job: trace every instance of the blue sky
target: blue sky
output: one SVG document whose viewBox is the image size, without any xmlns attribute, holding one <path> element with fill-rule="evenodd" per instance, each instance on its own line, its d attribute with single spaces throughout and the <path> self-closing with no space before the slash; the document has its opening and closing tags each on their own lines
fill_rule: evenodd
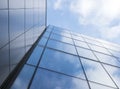
<svg viewBox="0 0 120 89">
<path fill-rule="evenodd" d="M 47 11 L 48 19 L 48 24 L 50 24 L 61 27 L 67 28 L 75 32 L 77 32 L 86 35 L 91 36 L 97 38 L 103 39 L 109 41 L 119 44 L 120 44 L 120 39 L 119 41 L 120 35 L 120 0 L 48 0 L 48 13 Z"/>
</svg>

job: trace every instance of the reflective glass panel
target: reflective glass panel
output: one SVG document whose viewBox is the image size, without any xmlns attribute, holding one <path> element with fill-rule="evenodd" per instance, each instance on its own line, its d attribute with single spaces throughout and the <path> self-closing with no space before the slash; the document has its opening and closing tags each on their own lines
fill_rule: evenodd
<svg viewBox="0 0 120 89">
<path fill-rule="evenodd" d="M 29 83 L 32 76 L 34 72 L 35 68 L 31 66 L 25 65 L 18 76 L 17 77 L 10 89 L 27 89 Z"/>
<path fill-rule="evenodd" d="M 51 48 L 56 49 L 67 52 L 67 53 L 76 54 L 77 54 L 74 46 L 67 44 L 56 41 L 52 40 L 49 40 L 47 46 Z"/>
<path fill-rule="evenodd" d="M 9 7 L 12 8 L 24 8 L 24 0 L 9 0 Z"/>
<path fill-rule="evenodd" d="M 21 10 L 10 10 L 10 23 L 9 21 L 10 25 L 10 38 L 11 40 L 23 33 L 24 33 L 24 10 L 20 9 Z"/>
<path fill-rule="evenodd" d="M 72 38 L 77 40 L 84 41 L 84 39 L 82 37 L 78 36 L 72 35 Z"/>
<path fill-rule="evenodd" d="M 23 57 L 25 53 L 25 48 L 24 43 L 25 45 L 24 40 L 24 35 L 21 35 L 21 36 L 17 38 L 13 41 L 10 43 L 10 61 L 11 65 L 14 64 L 16 64 L 20 62 L 20 61 Z"/>
<path fill-rule="evenodd" d="M 94 44 L 99 46 L 103 46 L 101 43 L 95 40 L 91 39 L 86 39 L 85 37 L 85 41 L 89 43 Z"/>
<path fill-rule="evenodd" d="M 102 54 L 100 53 L 94 52 L 95 54 L 101 62 L 107 63 L 112 65 L 119 66 L 120 66 L 120 62 L 114 57 L 107 55 Z"/>
<path fill-rule="evenodd" d="M 8 44 L 8 11 L 6 10 L 0 10 L 0 48 L 6 44 L 7 42 Z M 0 2 L 2 1 L 0 0 Z M 2 0 L 3 1 L 5 0 Z M 1 3 L 0 4 L 1 6 Z"/>
<path fill-rule="evenodd" d="M 106 65 L 104 65 L 105 68 L 110 75 L 113 79 L 119 88 L 120 88 L 120 68 L 110 66 Z"/>
<path fill-rule="evenodd" d="M 76 47 L 78 52 L 79 56 L 85 57 L 90 59 L 97 60 L 97 59 L 91 50 L 86 49 L 78 47 Z"/>
<path fill-rule="evenodd" d="M 90 82 L 91 89 L 118 89 L 116 88 L 112 88 L 107 86 L 94 83 Z"/>
<path fill-rule="evenodd" d="M 7 1 L 9 0 L 0 0 L 0 9 L 4 8 L 8 8 Z"/>
<path fill-rule="evenodd" d="M 88 45 L 84 42 L 80 41 L 74 40 L 76 46 L 85 47 L 83 48 L 88 48 L 89 49 Z"/>
<path fill-rule="evenodd" d="M 64 32 L 64 30 L 53 30 L 53 33 L 55 33 L 59 35 L 65 36 L 71 38 L 71 35 L 68 33 Z"/>
<path fill-rule="evenodd" d="M 110 86 L 115 87 L 117 87 L 115 85 L 107 73 L 101 65 L 100 63 L 96 62 L 81 58 L 82 63 L 84 67 L 88 80 L 89 80 L 99 83 Z"/>
<path fill-rule="evenodd" d="M 46 31 L 43 35 L 45 37 L 49 37 L 50 33 L 51 32 Z"/>
<path fill-rule="evenodd" d="M 120 58 L 120 52 L 112 50 L 109 49 L 110 53 L 114 56 Z"/>
<path fill-rule="evenodd" d="M 55 34 L 51 34 L 51 37 L 49 38 L 53 39 L 63 42 L 71 44 L 73 44 L 73 43 L 72 39 L 59 35 Z"/>
<path fill-rule="evenodd" d="M 88 44 L 92 50 L 93 50 L 107 54 L 111 55 L 111 53 L 106 49 L 102 47 L 96 46 L 97 45 Z"/>
<path fill-rule="evenodd" d="M 25 33 L 25 38 L 26 46 L 29 46 L 33 44 L 33 28 L 31 29 L 26 32 Z"/>
<path fill-rule="evenodd" d="M 43 48 L 39 46 L 35 46 L 37 47 L 35 48 L 27 62 L 28 64 L 37 65 L 37 64 L 40 59 L 40 57 L 42 53 Z"/>
<path fill-rule="evenodd" d="M 25 14 L 26 18 L 25 16 L 25 30 L 29 30 L 32 26 L 33 28 L 33 9 L 26 9 L 25 12 L 26 10 Z"/>
<path fill-rule="evenodd" d="M 78 57 L 76 56 L 71 55 L 57 51 L 48 49 L 46 49 L 41 61 L 40 66 L 42 67 L 56 71 L 70 75 L 78 77 L 83 78 L 85 79 L 83 71 Z"/>
<path fill-rule="evenodd" d="M 47 38 L 43 37 L 42 37 L 39 42 L 38 45 L 46 46 L 45 45 L 47 41 Z"/>
<path fill-rule="evenodd" d="M 25 4 L 26 8 L 33 8 L 33 1 L 35 0 L 25 0 L 25 1 L 26 6 Z"/>
<path fill-rule="evenodd" d="M 86 81 L 85 81 L 75 78 L 70 77 L 56 73 L 49 71 L 41 69 L 38 69 L 33 81 L 31 86 L 30 89 L 89 89 Z"/>
<path fill-rule="evenodd" d="M 9 73 L 9 72 L 9 45 L 5 46 L 4 48 L 0 49 L 0 86 L 8 75 Z"/>
</svg>

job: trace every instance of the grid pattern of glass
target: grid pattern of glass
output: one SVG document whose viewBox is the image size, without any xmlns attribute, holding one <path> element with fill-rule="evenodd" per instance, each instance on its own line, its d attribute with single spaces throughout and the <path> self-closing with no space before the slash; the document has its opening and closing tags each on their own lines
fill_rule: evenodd
<svg viewBox="0 0 120 89">
<path fill-rule="evenodd" d="M 120 50 L 118 51 L 113 50 L 103 45 L 106 45 L 105 42 L 92 38 L 88 39 L 89 38 L 85 36 L 80 34 L 79 35 L 65 29 L 49 25 L 47 29 L 39 41 L 38 44 L 31 55 L 18 76 L 11 87 L 11 89 L 120 89 L 120 69 L 119 62 L 120 64 L 119 56 L 114 55 L 114 51 L 118 54 Z M 94 40 L 95 44 L 90 42 Z M 117 46 L 113 46 L 114 49 L 114 47 L 119 47 Z M 48 42 L 53 41 L 50 43 Z M 98 48 L 101 47 L 100 49 Z"/>
<path fill-rule="evenodd" d="M 0 0 L 0 86 L 6 78 L 13 70 L 19 62 L 20 62 L 23 57 L 28 51 L 38 38 L 41 34 L 45 28 L 45 21 L 46 4 L 46 0 Z"/>
</svg>

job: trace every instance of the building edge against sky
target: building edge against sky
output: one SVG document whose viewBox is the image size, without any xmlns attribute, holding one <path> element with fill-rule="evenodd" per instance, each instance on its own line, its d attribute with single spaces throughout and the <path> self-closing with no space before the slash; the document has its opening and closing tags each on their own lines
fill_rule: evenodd
<svg viewBox="0 0 120 89">
<path fill-rule="evenodd" d="M 49 80 L 53 81 L 52 77 L 56 79 L 57 81 L 57 77 L 62 79 L 57 83 L 56 84 L 54 80 L 54 84 L 51 87 L 58 84 L 59 86 L 61 87 L 65 87 L 69 88 L 68 86 L 64 86 L 67 82 L 72 85 L 77 84 L 73 87 L 75 88 L 94 89 L 116 89 L 120 88 L 119 81 L 116 79 L 119 79 L 118 72 L 120 66 L 119 65 L 120 59 L 119 61 L 120 46 L 104 41 L 90 37 L 80 34 L 65 30 L 65 29 L 53 26 L 48 26 L 48 29 L 45 31 L 46 25 L 46 0 L 15 0 L 14 2 L 11 0 L 1 0 L 0 3 L 0 32 L 1 30 L 0 37 L 0 85 L 3 83 L 10 74 L 16 72 L 14 71 L 13 71 L 22 60 L 25 54 L 28 53 L 31 48 L 36 42 L 39 37 L 41 42 L 35 48 L 35 50 L 39 51 L 39 53 L 46 53 L 47 58 L 51 55 L 55 55 L 56 53 L 65 57 L 64 64 L 60 61 L 59 61 L 63 67 L 63 69 L 59 70 L 60 66 L 61 65 L 52 64 L 54 61 L 59 62 L 55 60 L 49 62 L 54 66 L 59 69 L 52 68 L 50 64 L 47 64 L 48 59 L 46 58 L 45 58 L 44 54 L 39 54 L 35 53 L 35 55 L 30 61 L 28 60 L 21 71 L 25 71 L 20 73 L 18 76 L 15 81 L 18 81 L 18 77 L 27 72 L 31 75 L 26 76 L 25 79 L 28 78 L 28 82 L 24 83 L 22 80 L 24 86 L 17 87 L 17 88 L 24 89 L 20 87 L 26 87 L 34 89 L 36 89 L 40 87 L 46 88 L 47 86 L 40 86 L 35 85 L 37 81 L 37 76 L 40 76 L 44 78 L 46 77 L 47 78 L 49 73 L 51 75 L 51 79 Z M 96 78 L 91 77 L 90 75 L 94 75 L 95 76 L 97 72 L 99 73 L 100 72 L 104 73 L 100 75 L 106 76 L 106 80 L 104 79 L 105 80 L 97 79 L 101 76 L 96 76 Z M 90 74 L 87 70 L 88 66 L 92 69 L 90 71 L 94 69 L 97 71 L 91 71 L 94 72 Z M 70 67 L 73 66 L 72 72 L 69 70 L 63 70 L 64 68 L 68 68 Z M 68 62 L 69 65 L 66 67 L 67 62 L 70 57 L 72 61 Z M 80 84 L 83 84 L 83 87 L 78 86 L 77 82 L 80 82 Z M 63 80 L 65 80 L 65 84 L 63 82 L 63 85 L 59 85 Z M 14 82 L 12 88 L 16 88 L 15 83 Z M 75 64 L 79 63 L 79 59 L 80 60 L 80 64 L 78 64 L 76 68 Z M 54 59 L 59 59 L 59 57 L 55 57 L 53 56 Z M 43 32 L 45 32 L 45 34 L 44 33 L 42 37 L 40 37 Z M 74 79 L 74 84 L 73 84 L 73 80 L 72 82 L 69 81 Z M 78 71 L 81 75 L 77 75 Z M 43 80 L 39 80 L 39 77 L 38 79 L 41 83 Z M 40 60 L 42 64 L 39 65 Z M 91 67 L 92 64 L 96 64 L 95 65 Z M 44 84 L 45 80 L 42 85 L 47 85 L 45 84 Z M 15 4 L 19 2 L 19 5 Z M 72 60 L 74 59 L 78 60 L 76 61 Z M 42 71 L 42 74 L 38 73 Z M 31 76 L 33 76 L 33 79 L 31 79 Z M 34 62 L 32 59 L 35 58 Z M 45 60 L 42 60 L 42 56 L 43 58 Z M 96 67 L 97 68 L 101 70 L 97 70 Z M 33 50 L 33 55 L 34 55 L 34 51 Z M 112 69 L 111 71 L 110 69 L 111 67 Z M 32 53 L 31 55 L 28 56 L 32 56 Z M 115 71 L 113 71 L 114 68 Z M 51 36 L 49 35 L 52 34 Z M 54 74 L 57 73 L 59 74 Z"/>
<path fill-rule="evenodd" d="M 11 86 L 10 89 L 64 89 L 115 89 L 119 89 L 120 87 L 120 83 L 119 77 L 120 77 L 119 73 L 120 69 L 120 46 L 94 38 L 80 34 L 73 32 L 69 30 L 51 25 L 49 25 L 42 35 L 38 41 L 37 40 L 36 46 L 32 52 L 29 56 L 22 69 Z"/>
<path fill-rule="evenodd" d="M 29 50 L 36 41 L 40 35 L 41 35 L 44 30 L 46 26 L 46 0 L 0 0 L 0 85 L 3 83 L 8 76 L 9 75 L 12 73 L 15 68 L 22 60 L 21 60 L 24 56 Z"/>
</svg>

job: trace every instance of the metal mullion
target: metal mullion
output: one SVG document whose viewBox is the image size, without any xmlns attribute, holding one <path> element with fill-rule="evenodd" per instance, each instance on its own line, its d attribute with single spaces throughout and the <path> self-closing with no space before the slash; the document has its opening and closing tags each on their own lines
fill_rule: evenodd
<svg viewBox="0 0 120 89">
<path fill-rule="evenodd" d="M 108 75 L 112 81 L 115 85 L 117 89 L 119 89 L 118 85 L 117 85 L 111 76 L 105 68 L 99 59 L 95 54 L 93 50 L 91 50 L 94 55 L 98 60 L 98 64 L 99 62 L 100 64 Z M 81 37 L 85 40 L 85 39 L 82 35 Z M 90 50 L 92 48 L 87 44 L 89 46 Z M 85 42 L 87 43 L 86 40 Z"/>
<path fill-rule="evenodd" d="M 28 86 L 27 89 L 30 89 L 31 85 L 36 73 L 40 63 L 45 50 L 48 42 L 51 34 L 53 32 L 51 31 L 48 38 L 46 43 L 44 47 L 41 55 L 36 67 L 32 77 Z M 47 31 L 48 26 L 46 29 Z M 52 29 L 53 29 L 53 28 L 52 27 Z"/>
<path fill-rule="evenodd" d="M 85 76 L 89 89 L 91 89 L 87 76 L 84 68 L 81 60 L 79 56 L 79 59 L 81 66 L 83 70 L 83 72 Z M 77 55 L 79 55 L 76 47 L 75 44 L 74 40 L 72 36 L 72 33 L 70 32 L 72 40 L 73 40 L 73 43 L 77 53 Z"/>
</svg>

